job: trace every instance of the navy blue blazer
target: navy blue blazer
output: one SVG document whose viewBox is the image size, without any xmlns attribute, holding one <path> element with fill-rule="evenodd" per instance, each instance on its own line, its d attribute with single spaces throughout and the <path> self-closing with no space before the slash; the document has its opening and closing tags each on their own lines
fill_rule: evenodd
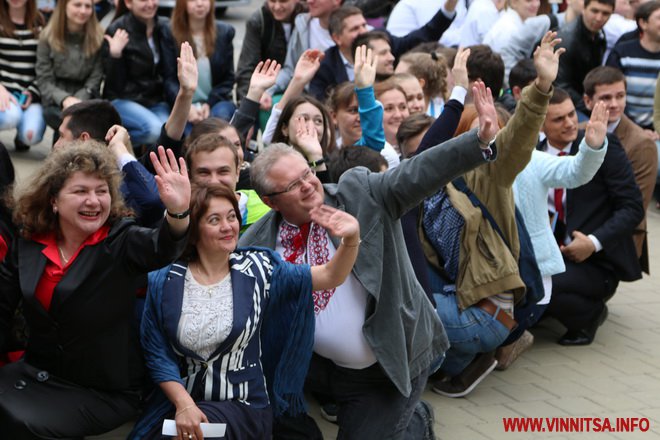
<svg viewBox="0 0 660 440">
<path fill-rule="evenodd" d="M 616 137 L 608 134 L 608 149 L 603 163 L 596 174 L 590 182 L 577 188 L 566 190 L 566 228 L 570 237 L 575 229 L 586 235 L 592 234 L 599 240 L 603 247 L 601 251 L 594 254 L 588 259 L 614 272 L 619 280 L 633 281 L 641 278 L 641 269 L 633 239 L 633 233 L 643 218 L 644 212 L 641 193 L 636 183 L 629 160 Z M 576 155 L 584 134 L 581 130 L 571 146 L 570 155 Z M 547 145 L 545 140 L 539 144 L 539 149 L 545 150 Z"/>
<path fill-rule="evenodd" d="M 390 40 L 391 51 L 397 61 L 399 57 L 419 44 L 430 41 L 437 41 L 448 28 L 451 24 L 453 20 L 446 17 L 441 8 L 428 23 L 417 29 L 402 37 L 395 36 L 385 30 Z M 333 46 L 325 51 L 325 57 L 321 63 L 319 70 L 313 79 L 310 85 L 310 93 L 318 99 L 324 101 L 330 89 L 336 85 L 349 80 L 347 75 L 337 46 Z"/>
</svg>

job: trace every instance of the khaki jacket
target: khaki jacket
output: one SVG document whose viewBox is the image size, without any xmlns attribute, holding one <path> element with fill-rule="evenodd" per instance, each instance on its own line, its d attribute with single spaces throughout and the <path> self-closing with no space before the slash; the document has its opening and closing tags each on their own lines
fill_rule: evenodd
<svg viewBox="0 0 660 440">
<path fill-rule="evenodd" d="M 505 291 L 513 292 L 516 303 L 525 294 L 525 286 L 518 272 L 519 241 L 515 219 L 515 209 L 512 188 L 515 178 L 527 165 L 537 144 L 539 131 L 544 120 L 552 91 L 545 95 L 533 85 L 525 88 L 522 97 L 513 116 L 504 128 L 498 132 L 495 143 L 498 153 L 498 159 L 470 171 L 463 175 L 468 187 L 486 207 L 497 223 L 510 246 L 511 250 L 482 214 L 478 207 L 474 207 L 467 196 L 450 184 L 445 187 L 452 203 L 464 219 L 465 225 L 462 231 L 458 276 L 456 282 L 458 304 L 462 310 L 483 299 Z M 427 258 L 434 267 L 439 267 L 437 255 L 424 236 L 420 234 Z"/>
</svg>

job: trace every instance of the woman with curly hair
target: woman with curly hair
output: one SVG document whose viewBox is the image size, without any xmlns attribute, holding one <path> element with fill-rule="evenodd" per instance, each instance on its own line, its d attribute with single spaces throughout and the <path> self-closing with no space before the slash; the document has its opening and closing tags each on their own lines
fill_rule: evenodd
<svg viewBox="0 0 660 440">
<path fill-rule="evenodd" d="M 184 160 L 176 161 L 172 153 L 159 149 L 159 159 L 152 153 L 159 192 L 168 214 L 157 229 L 149 229 L 136 226 L 120 195 L 121 175 L 112 152 L 105 146 L 91 140 L 53 152 L 33 179 L 17 197 L 14 215 L 20 234 L 0 268 L 0 354 L 7 350 L 9 328 L 15 310 L 21 301 L 25 318 L 30 330 L 24 360 L 0 367 L 0 389 L 6 390 L 0 402 L 0 433 L 11 439 L 55 438 L 75 438 L 107 432 L 136 417 L 140 406 L 144 372 L 134 317 L 135 282 L 138 275 L 160 268 L 178 257 L 185 245 L 189 221 L 190 185 Z"/>
</svg>

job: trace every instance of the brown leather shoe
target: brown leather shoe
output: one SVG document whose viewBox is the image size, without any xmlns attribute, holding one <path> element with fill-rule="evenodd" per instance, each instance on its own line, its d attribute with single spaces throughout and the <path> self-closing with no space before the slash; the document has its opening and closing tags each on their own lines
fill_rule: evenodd
<svg viewBox="0 0 660 440">
<path fill-rule="evenodd" d="M 498 362 L 496 369 L 500 371 L 506 370 L 522 353 L 530 348 L 534 341 L 534 336 L 529 331 L 525 330 L 521 336 L 514 342 L 506 346 L 500 347 L 497 350 L 495 356 Z"/>
</svg>

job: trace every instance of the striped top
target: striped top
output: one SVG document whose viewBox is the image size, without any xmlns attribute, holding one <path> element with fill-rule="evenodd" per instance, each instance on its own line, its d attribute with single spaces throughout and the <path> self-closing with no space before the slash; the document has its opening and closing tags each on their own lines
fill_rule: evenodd
<svg viewBox="0 0 660 440">
<path fill-rule="evenodd" d="M 13 37 L 0 36 L 0 83 L 4 86 L 11 92 L 21 92 L 26 89 L 31 92 L 34 97 L 41 96 L 36 85 L 36 73 L 35 69 L 36 61 L 36 55 L 38 43 L 38 36 L 29 31 L 26 25 L 16 25 Z"/>
<path fill-rule="evenodd" d="M 642 127 L 652 129 L 653 119 L 653 109 L 656 80 L 660 71 L 660 52 L 656 53 L 650 52 L 643 48 L 638 40 L 632 40 L 616 45 L 609 56 L 606 64 L 621 70 L 625 76 L 627 85 L 626 114 L 636 123 Z"/>
</svg>

